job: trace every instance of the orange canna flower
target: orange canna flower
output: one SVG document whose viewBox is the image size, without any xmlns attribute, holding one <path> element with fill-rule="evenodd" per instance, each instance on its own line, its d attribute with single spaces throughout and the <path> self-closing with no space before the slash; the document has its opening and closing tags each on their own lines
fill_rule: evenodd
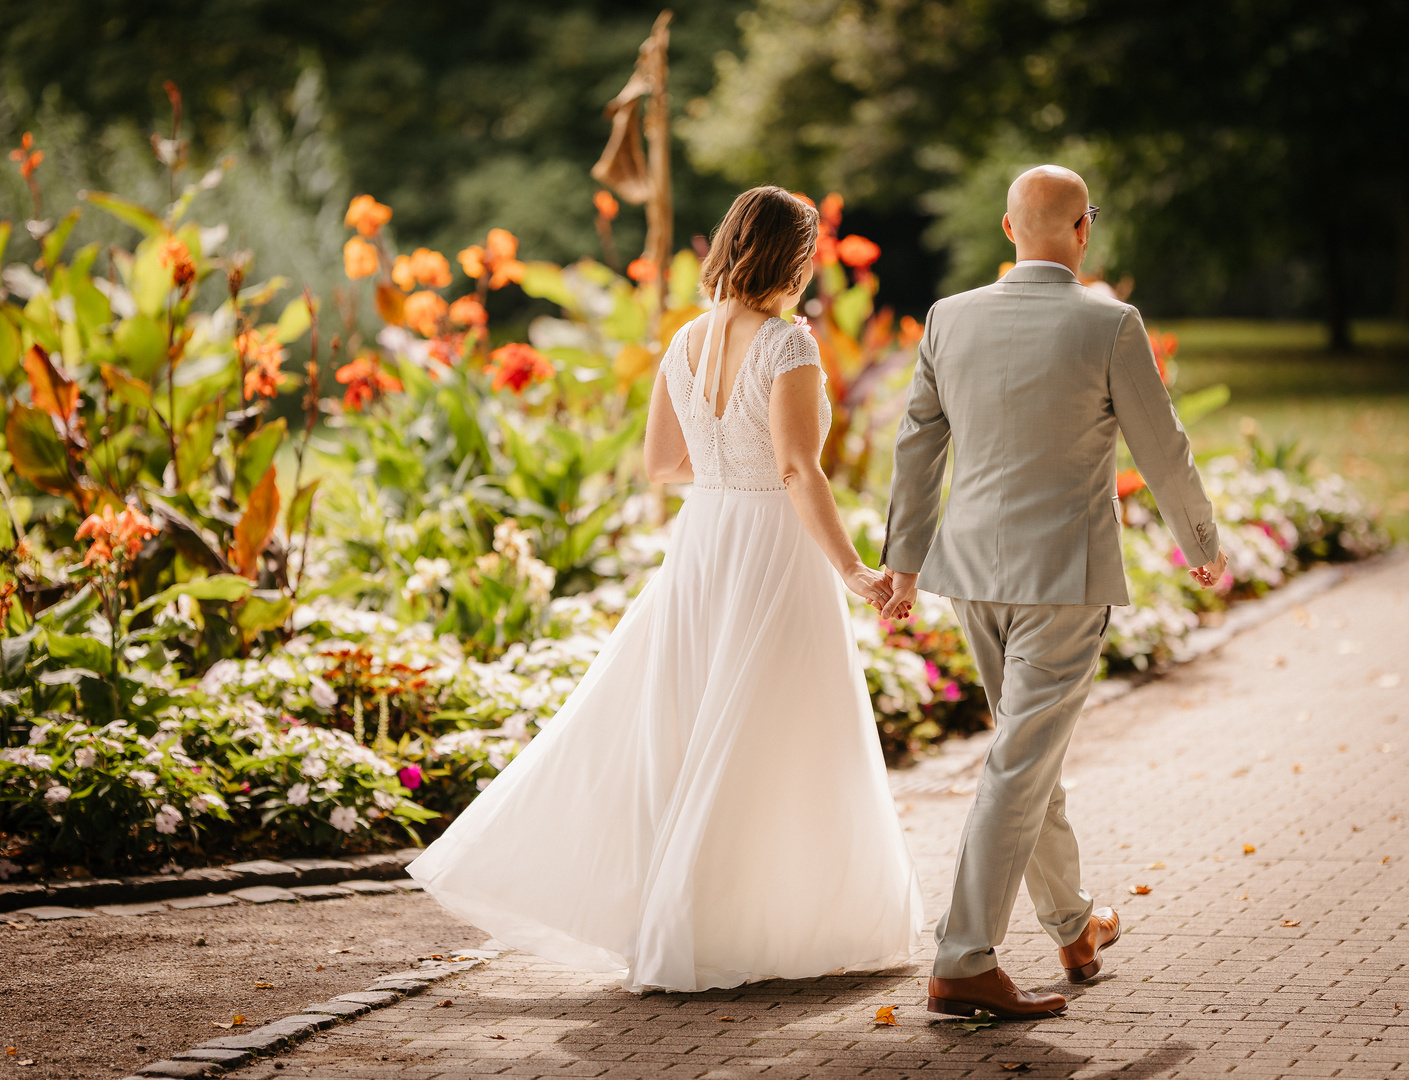
<svg viewBox="0 0 1409 1080">
<path fill-rule="evenodd" d="M 391 219 L 393 212 L 391 208 L 376 201 L 372 196 L 364 194 L 352 198 L 345 216 L 345 225 L 354 228 L 364 237 L 372 237 Z"/>
<path fill-rule="evenodd" d="M 511 343 L 494 350 L 490 355 L 490 363 L 485 366 L 484 373 L 493 375 L 493 390 L 498 391 L 507 386 L 515 393 L 521 393 L 527 386 L 554 377 L 555 369 L 551 361 L 527 344 Z"/>
<path fill-rule="evenodd" d="M 471 295 L 467 295 L 459 298 L 450 305 L 448 314 L 452 321 L 458 324 L 468 326 L 483 326 L 487 324 L 488 318 L 486 310 L 477 298 Z"/>
<path fill-rule="evenodd" d="M 451 281 L 451 273 L 448 260 L 440 252 L 422 247 L 414 251 L 411 258 L 411 267 L 416 279 L 420 284 L 429 288 L 441 288 L 449 285 Z"/>
<path fill-rule="evenodd" d="M 271 338 L 266 340 L 258 330 L 250 330 L 236 337 L 236 349 L 249 366 L 246 370 L 244 386 L 244 399 L 249 402 L 257 396 L 274 397 L 288 378 L 280 370 L 286 352 L 276 339 Z"/>
<path fill-rule="evenodd" d="M 1151 328 L 1147 333 L 1155 358 L 1161 379 L 1166 385 L 1169 383 L 1168 362 L 1173 359 L 1178 350 L 1178 336 L 1171 332 L 1161 333 L 1157 330 Z"/>
<path fill-rule="evenodd" d="M 371 401 L 377 392 L 400 392 L 403 388 L 401 381 L 382 369 L 380 358 L 377 354 L 369 352 L 361 355 L 349 364 L 339 369 L 335 375 L 336 380 L 348 387 L 344 399 L 344 406 L 353 411 L 360 411 L 363 405 Z"/>
<path fill-rule="evenodd" d="M 103 506 L 102 513 L 89 515 L 75 533 L 76 539 L 90 539 L 91 543 L 83 565 L 104 564 L 113 562 L 115 553 L 129 559 L 135 557 L 146 539 L 161 531 L 150 519 L 135 508 L 127 507 L 120 513 L 115 513 L 111 504 Z"/>
<path fill-rule="evenodd" d="M 843 197 L 838 193 L 831 191 L 823 200 L 819 209 L 823 224 L 834 232 L 840 223 L 844 204 Z"/>
<path fill-rule="evenodd" d="M 499 261 L 494 267 L 489 283 L 489 287 L 496 290 L 511 282 L 516 283 L 522 281 L 526 268 L 522 262 L 512 259 Z"/>
<path fill-rule="evenodd" d="M 516 237 L 508 231 L 500 228 L 489 229 L 486 242 L 486 251 L 491 262 L 514 259 L 517 253 L 518 241 Z"/>
<path fill-rule="evenodd" d="M 838 262 L 837 242 L 834 236 L 823 233 L 818 235 L 816 259 L 823 265 L 834 265 Z"/>
<path fill-rule="evenodd" d="M 408 297 L 405 304 L 404 315 L 407 325 L 425 338 L 435 337 L 439 330 L 441 321 L 445 318 L 448 312 L 448 306 L 443 297 L 432 291 L 419 291 Z"/>
<path fill-rule="evenodd" d="M 34 151 L 27 158 L 20 168 L 21 175 L 24 179 L 28 180 L 44 159 L 44 151 Z"/>
<path fill-rule="evenodd" d="M 480 245 L 471 245 L 458 253 L 455 257 L 468 277 L 476 279 L 480 278 L 485 273 L 485 251 Z"/>
<path fill-rule="evenodd" d="M 343 250 L 345 275 L 350 279 L 355 280 L 368 277 L 375 273 L 379 264 L 376 248 L 358 235 L 347 240 Z"/>
<path fill-rule="evenodd" d="M 879 257 L 881 253 L 879 246 L 866 238 L 855 235 L 849 235 L 837 243 L 836 252 L 839 259 L 848 266 L 859 269 L 869 268 Z"/>
<path fill-rule="evenodd" d="M 903 347 L 909 347 L 915 345 L 924 337 L 924 325 L 910 316 L 903 316 L 900 322 L 899 341 Z"/>
<path fill-rule="evenodd" d="M 1117 476 L 1117 496 L 1122 499 L 1144 488 L 1146 483 L 1139 471 L 1135 469 L 1120 471 Z"/>
<path fill-rule="evenodd" d="M 634 260 L 627 266 L 627 276 L 640 284 L 656 280 L 657 275 L 657 267 L 652 260 L 642 257 Z"/>
<path fill-rule="evenodd" d="M 21 144 L 21 148 L 25 151 L 31 150 L 33 146 L 33 138 L 32 133 L 27 131 L 22 135 Z"/>
<path fill-rule="evenodd" d="M 159 261 L 162 266 L 171 268 L 175 287 L 181 290 L 183 295 L 188 292 L 197 272 L 188 247 L 184 242 L 175 237 L 169 237 L 163 244 L 159 253 Z"/>
<path fill-rule="evenodd" d="M 795 198 L 803 202 L 814 209 L 817 208 L 816 203 L 808 196 L 804 193 L 799 191 L 789 193 Z"/>
<path fill-rule="evenodd" d="M 404 255 L 398 255 L 394 261 L 391 275 L 394 282 L 405 292 L 410 292 L 415 288 L 416 282 L 411 257 Z"/>
<path fill-rule="evenodd" d="M 109 544 L 103 540 L 94 540 L 84 558 L 84 565 L 89 566 L 95 563 L 106 564 L 112 561 L 113 553 Z"/>
<path fill-rule="evenodd" d="M 19 171 L 27 182 L 44 158 L 43 151 L 33 150 L 33 137 L 31 132 L 26 132 L 22 135 L 20 148 L 10 151 L 9 155 L 11 160 L 21 163 Z"/>
<path fill-rule="evenodd" d="M 609 221 L 613 220 L 619 215 L 619 204 L 609 191 L 603 189 L 596 192 L 593 198 L 594 205 L 599 216 Z"/>
</svg>

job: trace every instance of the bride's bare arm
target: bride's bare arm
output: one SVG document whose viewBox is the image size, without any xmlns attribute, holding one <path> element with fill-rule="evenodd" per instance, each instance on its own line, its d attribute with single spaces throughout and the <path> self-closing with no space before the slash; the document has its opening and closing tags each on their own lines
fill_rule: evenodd
<svg viewBox="0 0 1409 1080">
<path fill-rule="evenodd" d="M 865 566 L 846 533 L 829 484 L 817 458 L 822 439 L 818 409 L 821 380 L 819 367 L 807 364 L 780 375 L 773 381 L 769 407 L 769 424 L 778 470 L 802 523 L 850 589 L 873 606 L 881 607 L 891 594 L 886 576 Z"/>
<path fill-rule="evenodd" d="M 648 479 L 654 483 L 677 483 L 693 481 L 694 476 L 685 439 L 667 389 L 664 371 L 659 371 L 655 381 L 649 408 L 644 449 L 645 468 Z"/>
</svg>

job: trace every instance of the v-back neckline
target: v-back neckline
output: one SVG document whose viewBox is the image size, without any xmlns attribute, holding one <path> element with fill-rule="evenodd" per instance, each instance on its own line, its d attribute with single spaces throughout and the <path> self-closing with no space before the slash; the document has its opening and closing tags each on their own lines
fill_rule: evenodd
<svg viewBox="0 0 1409 1080">
<path fill-rule="evenodd" d="M 778 316 L 767 316 L 759 326 L 746 347 L 743 358 L 731 384 L 729 392 L 719 413 L 710 412 L 710 418 L 715 424 L 723 420 L 734 400 L 740 379 L 756 348 L 763 330 L 774 319 L 782 319 Z M 689 357 L 689 340 L 686 336 L 685 360 L 687 371 L 693 379 L 698 369 L 690 369 L 688 361 Z M 699 364 L 706 364 L 708 358 L 702 355 Z M 707 367 L 704 373 L 707 380 L 709 374 Z M 698 317 L 707 318 L 709 313 Z"/>
</svg>

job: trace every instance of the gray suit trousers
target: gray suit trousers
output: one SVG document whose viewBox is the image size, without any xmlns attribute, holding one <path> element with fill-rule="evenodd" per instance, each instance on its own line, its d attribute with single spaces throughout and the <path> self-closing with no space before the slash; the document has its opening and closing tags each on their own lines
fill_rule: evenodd
<svg viewBox="0 0 1409 1080">
<path fill-rule="evenodd" d="M 932 973 L 950 979 L 976 976 L 998 965 L 994 949 L 1003 942 L 1020 881 L 1024 876 L 1041 925 L 1060 946 L 1072 943 L 1088 925 L 1093 900 L 1082 887 L 1078 846 L 1065 814 L 1065 792 L 1060 779 L 1064 755 L 1093 681 L 1111 611 L 1106 605 L 1026 605 L 954 599 L 953 603 L 976 660 L 996 727 L 957 855 L 951 906 L 934 931 L 938 948 Z"/>
</svg>

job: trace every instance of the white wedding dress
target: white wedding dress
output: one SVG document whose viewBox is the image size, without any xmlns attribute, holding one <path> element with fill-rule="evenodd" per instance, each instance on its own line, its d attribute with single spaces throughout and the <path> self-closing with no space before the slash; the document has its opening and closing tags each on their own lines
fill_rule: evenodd
<svg viewBox="0 0 1409 1080">
<path fill-rule="evenodd" d="M 766 979 L 813 977 L 838 969 L 877 970 L 908 960 L 924 918 L 918 879 L 892 801 L 842 582 L 799 520 L 778 474 L 769 434 L 768 405 L 773 378 L 804 364 L 819 364 L 817 346 L 806 329 L 775 318 L 764 323 L 747 352 L 722 417 L 690 407 L 693 381 L 686 352 L 687 326 L 676 335 L 661 362 L 696 478 L 675 525 L 663 565 L 634 602 L 557 716 L 408 870 L 450 911 L 516 948 L 581 969 L 624 972 L 624 988 L 693 991 Z M 826 393 L 818 400 L 823 432 L 830 426 Z"/>
</svg>

